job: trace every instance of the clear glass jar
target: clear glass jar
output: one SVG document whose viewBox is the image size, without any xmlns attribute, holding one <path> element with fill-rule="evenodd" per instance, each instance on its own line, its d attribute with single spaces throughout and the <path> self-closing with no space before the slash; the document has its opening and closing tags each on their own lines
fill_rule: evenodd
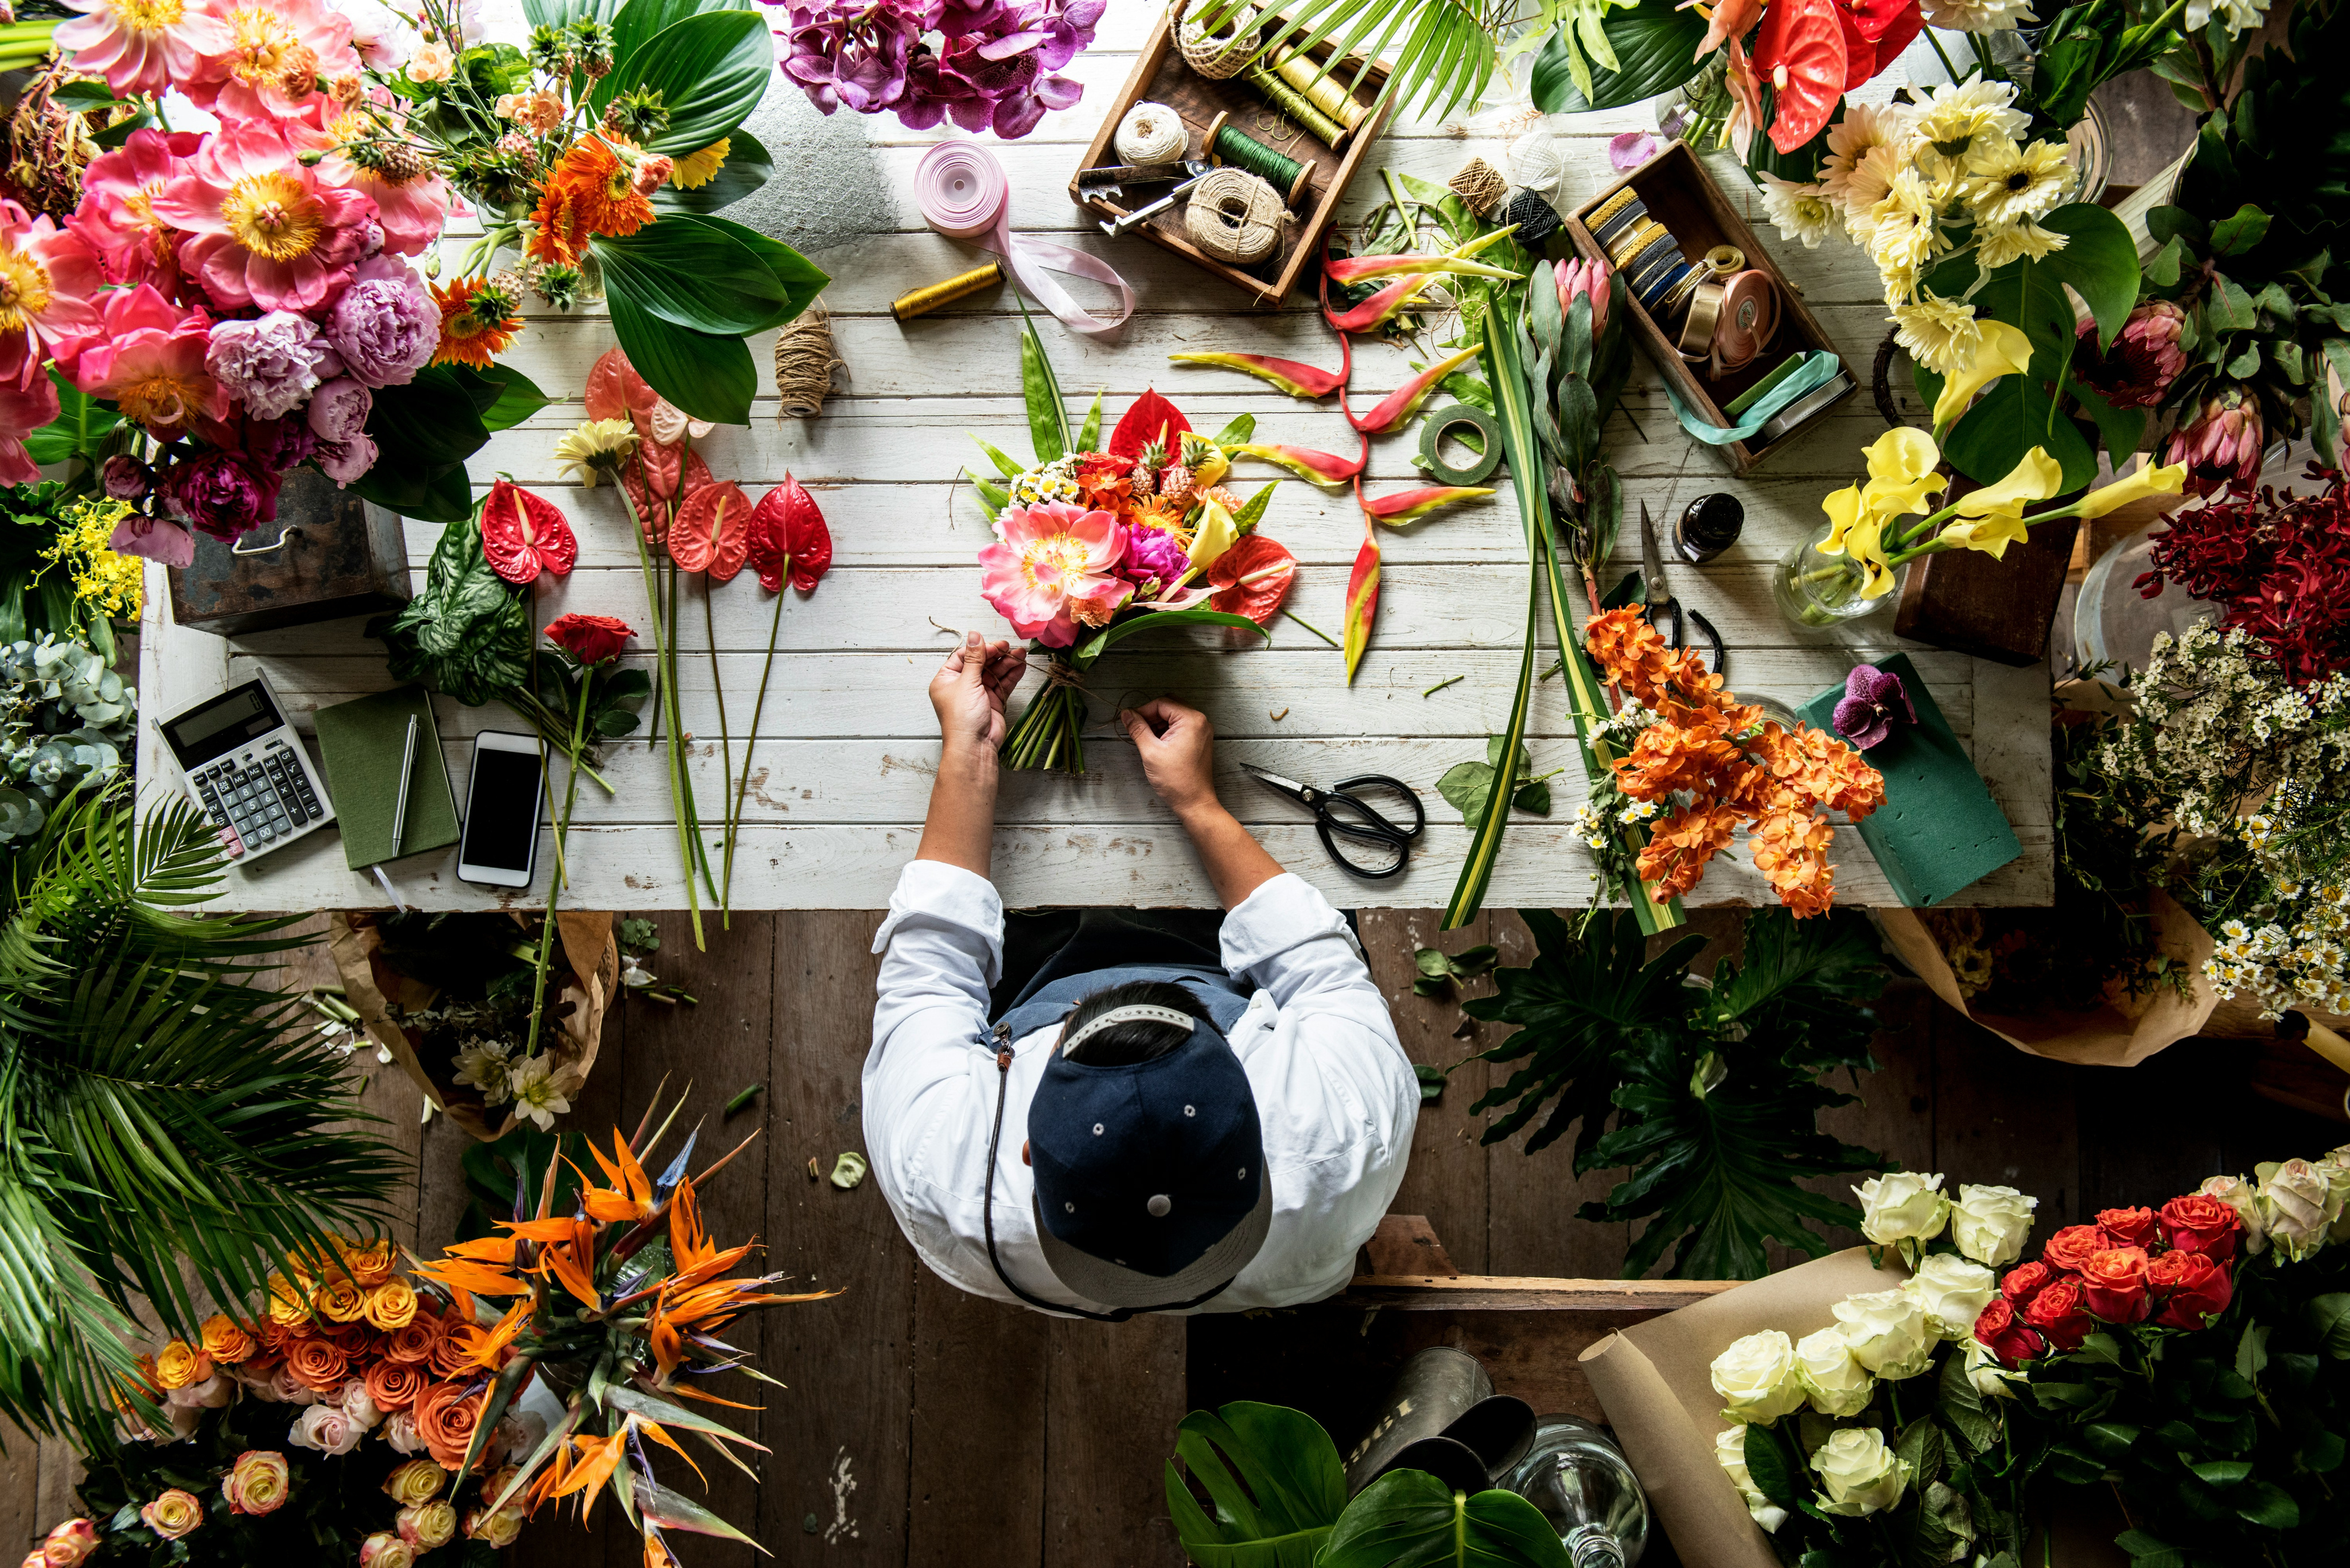
<svg viewBox="0 0 2350 1568">
<path fill-rule="evenodd" d="M 1599 1428 L 1571 1415 L 1543 1417 L 1526 1457 L 1511 1471 L 1503 1486 L 1532 1502 L 1558 1533 L 1575 1568 L 1637 1568 L 1644 1549 L 1650 1518 L 1643 1489 L 1618 1446 Z"/>
<path fill-rule="evenodd" d="M 1861 564 L 1846 554 L 1824 555 L 1820 548 L 1828 539 L 1832 528 L 1824 523 L 1802 544 L 1788 551 L 1775 565 L 1771 580 L 1774 604 L 1798 628 L 1823 628 L 1871 613 L 1897 597 L 1892 590 L 1875 597 L 1862 597 L 1866 576 Z"/>
</svg>

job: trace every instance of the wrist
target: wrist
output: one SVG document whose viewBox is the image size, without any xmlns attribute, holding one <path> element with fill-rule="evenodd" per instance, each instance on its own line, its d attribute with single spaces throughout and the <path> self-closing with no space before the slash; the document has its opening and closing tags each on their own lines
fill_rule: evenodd
<svg viewBox="0 0 2350 1568">
<path fill-rule="evenodd" d="M 943 780 L 951 777 L 985 784 L 992 790 L 999 771 L 998 749 L 993 742 L 983 737 L 960 735 L 942 740 L 939 776 Z"/>
<path fill-rule="evenodd" d="M 1170 803 L 1171 808 L 1187 831 L 1195 835 L 1231 817 L 1213 791 L 1208 791 L 1182 801 Z"/>
</svg>

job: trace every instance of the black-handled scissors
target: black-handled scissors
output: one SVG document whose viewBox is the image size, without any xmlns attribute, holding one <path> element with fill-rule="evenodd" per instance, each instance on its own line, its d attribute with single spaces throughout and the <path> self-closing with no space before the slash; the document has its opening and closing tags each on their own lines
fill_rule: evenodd
<svg viewBox="0 0 2350 1568">
<path fill-rule="evenodd" d="M 1425 813 L 1415 792 L 1401 781 L 1388 775 L 1367 774 L 1351 778 L 1328 790 L 1297 782 L 1245 763 L 1242 767 L 1266 785 L 1313 810 L 1322 842 L 1334 859 L 1349 873 L 1369 879 L 1381 879 L 1400 874 L 1408 863 L 1410 848 L 1425 829 Z M 1413 820 L 1409 829 L 1389 819 L 1355 793 L 1368 787 L 1391 792 L 1410 806 Z M 1371 865 L 1358 864 L 1340 849 L 1337 839 L 1342 837 L 1353 844 L 1377 846 Z"/>
<path fill-rule="evenodd" d="M 1671 594 L 1664 575 L 1662 555 L 1646 500 L 1640 503 L 1643 566 L 1642 587 L 1644 615 L 1652 626 L 1657 627 L 1668 645 L 1679 650 L 1690 647 L 1683 618 L 1703 632 L 1711 648 L 1711 673 L 1726 679 L 1726 649 L 1720 633 L 1701 613 L 1692 608 L 1685 609 Z M 1663 620 L 1669 616 L 1669 630 Z"/>
</svg>

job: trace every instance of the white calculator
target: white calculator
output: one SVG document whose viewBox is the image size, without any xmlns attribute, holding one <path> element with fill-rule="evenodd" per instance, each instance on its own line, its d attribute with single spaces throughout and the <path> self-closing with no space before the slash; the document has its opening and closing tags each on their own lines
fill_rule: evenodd
<svg viewBox="0 0 2350 1568">
<path fill-rule="evenodd" d="M 335 818 L 332 805 L 299 738 L 286 722 L 284 709 L 264 679 L 256 677 L 159 724 L 182 773 L 186 794 L 218 825 L 228 854 L 234 861 L 280 848 L 326 826 Z"/>
</svg>

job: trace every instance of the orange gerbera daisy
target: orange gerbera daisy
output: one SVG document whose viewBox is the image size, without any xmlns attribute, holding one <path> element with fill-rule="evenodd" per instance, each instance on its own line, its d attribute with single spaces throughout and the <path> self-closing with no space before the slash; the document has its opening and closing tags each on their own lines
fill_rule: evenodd
<svg viewBox="0 0 2350 1568">
<path fill-rule="evenodd" d="M 590 235 L 626 236 L 653 221 L 656 213 L 648 196 L 637 191 L 635 169 L 622 152 L 635 153 L 633 142 L 600 130 L 583 137 L 563 154 L 547 175 L 533 220 L 537 228 L 526 250 L 533 259 L 567 265 L 577 262 Z"/>
<path fill-rule="evenodd" d="M 460 278 L 449 285 L 432 284 L 431 290 L 441 310 L 440 338 L 432 364 L 462 364 L 486 370 L 495 356 L 510 346 L 524 326 L 511 294 L 484 277 Z"/>
</svg>

